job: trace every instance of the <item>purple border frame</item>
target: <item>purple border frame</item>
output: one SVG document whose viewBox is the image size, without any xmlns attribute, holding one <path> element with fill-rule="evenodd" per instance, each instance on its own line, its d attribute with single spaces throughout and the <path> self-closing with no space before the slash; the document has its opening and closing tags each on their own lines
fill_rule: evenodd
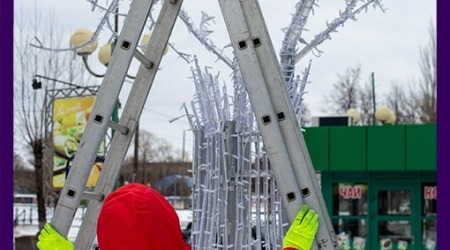
<svg viewBox="0 0 450 250">
<path fill-rule="evenodd" d="M 0 9 L 0 29 L 2 36 L 0 39 L 0 45 L 1 65 L 0 70 L 3 81 L 0 102 L 2 109 L 2 121 L 0 124 L 0 128 L 2 132 L 1 147 L 1 155 L 0 188 L 1 192 L 0 217 L 0 245 L 2 249 L 13 249 L 13 209 L 12 205 L 13 201 L 13 85 L 13 0 L 3 0 Z M 449 2 L 446 0 L 437 0 L 437 44 L 438 54 L 437 58 L 438 72 L 438 86 L 437 111 L 438 115 L 437 130 L 437 179 L 439 202 L 438 201 L 437 246 L 441 249 L 450 249 L 450 240 L 446 236 L 450 230 L 450 218 L 449 214 L 450 208 L 448 204 L 450 197 L 449 193 L 450 187 L 450 124 L 449 120 L 450 114 L 450 107 L 448 99 L 450 98 L 450 66 L 447 64 L 450 57 L 450 41 L 448 34 L 450 22 L 448 16 L 450 12 Z"/>
<path fill-rule="evenodd" d="M 449 64 L 450 52 L 449 48 L 450 42 L 448 29 L 449 19 L 448 14 L 450 9 L 448 0 L 438 0 L 437 3 L 437 88 L 437 151 L 437 184 L 438 188 L 437 217 L 437 247 L 440 249 L 450 249 L 450 240 L 448 236 L 450 231 L 450 218 L 449 213 L 450 209 L 449 205 L 450 195 L 449 196 L 450 182 L 450 124 L 449 120 L 450 114 L 450 107 L 449 103 L 450 93 L 449 83 L 450 79 L 450 68 Z"/>
<path fill-rule="evenodd" d="M 0 131 L 2 131 L 0 165 L 0 192 L 1 196 L 0 207 L 0 243 L 1 249 L 13 249 L 13 160 L 13 73 L 13 0 L 7 0 L 1 2 L 0 11 L 0 32 L 3 36 L 0 39 L 0 52 L 1 64 L 0 69 L 2 82 L 2 86 L 0 102 L 0 107 L 2 107 L 2 118 L 0 124 Z"/>
</svg>

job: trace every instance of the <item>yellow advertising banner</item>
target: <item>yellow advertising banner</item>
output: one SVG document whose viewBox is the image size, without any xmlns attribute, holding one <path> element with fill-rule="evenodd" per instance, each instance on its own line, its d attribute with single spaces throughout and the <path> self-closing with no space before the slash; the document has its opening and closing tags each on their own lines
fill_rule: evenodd
<svg viewBox="0 0 450 250">
<path fill-rule="evenodd" d="M 53 188 L 63 188 L 65 181 L 68 168 L 77 150 L 95 100 L 95 96 L 90 96 L 88 97 L 80 97 L 60 99 L 55 99 L 53 105 Z M 102 166 L 102 162 L 96 162 L 93 167 L 86 185 L 88 187 L 94 187 L 96 183 Z M 104 143 L 102 143 L 97 156 L 104 156 Z"/>
</svg>

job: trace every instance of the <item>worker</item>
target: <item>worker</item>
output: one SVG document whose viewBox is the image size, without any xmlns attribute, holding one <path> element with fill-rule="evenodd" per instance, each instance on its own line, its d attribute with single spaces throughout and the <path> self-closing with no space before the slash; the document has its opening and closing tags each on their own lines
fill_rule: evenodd
<svg viewBox="0 0 450 250">
<path fill-rule="evenodd" d="M 166 249 L 191 249 L 190 245 L 184 243 L 178 217 L 173 207 L 163 196 L 153 189 L 143 184 L 133 183 L 119 188 L 106 197 L 98 219 L 97 230 L 97 237 L 100 250 L 116 250 L 131 249 L 135 250 Z M 300 210 L 285 237 L 283 243 L 283 250 L 309 250 L 313 244 L 318 225 L 318 215 L 304 204 Z M 38 237 L 37 247 L 41 250 L 70 250 L 74 249 L 73 243 L 59 234 L 48 222 L 41 231 Z"/>
</svg>

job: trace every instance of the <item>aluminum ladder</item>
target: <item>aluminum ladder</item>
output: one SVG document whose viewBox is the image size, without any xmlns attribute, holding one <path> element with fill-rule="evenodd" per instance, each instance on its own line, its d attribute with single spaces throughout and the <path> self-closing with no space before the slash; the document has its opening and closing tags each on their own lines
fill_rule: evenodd
<svg viewBox="0 0 450 250">
<path fill-rule="evenodd" d="M 105 196 L 112 191 L 118 176 L 144 106 L 159 66 L 163 53 L 172 31 L 183 0 L 165 0 L 162 7 L 151 38 L 144 54 L 137 50 L 137 45 L 144 28 L 153 3 L 151 0 L 134 0 L 131 5 L 122 30 L 117 41 L 108 67 L 79 146 L 73 161 L 71 170 L 67 177 L 65 185 L 61 192 L 51 223 L 61 235 L 67 236 L 80 201 L 84 198 L 90 198 L 89 204 L 74 245 L 76 250 L 92 249 L 93 242 L 95 238 L 97 221 Z M 100 144 L 105 137 L 108 127 L 116 130 L 105 159 L 101 173 L 93 192 L 85 192 L 85 187 Z M 111 121 L 112 113 L 117 100 L 131 62 L 134 57 L 141 63 L 122 114 L 117 124 Z"/>
<path fill-rule="evenodd" d="M 287 90 L 259 4 L 257 0 L 219 0 L 221 10 L 243 77 L 246 88 L 270 162 L 271 167 L 274 173 L 288 219 L 292 223 L 302 204 L 307 204 L 316 211 L 319 216 L 319 227 L 316 237 L 316 243 L 311 249 L 338 249 L 338 243 L 315 174 L 308 151 Z"/>
</svg>

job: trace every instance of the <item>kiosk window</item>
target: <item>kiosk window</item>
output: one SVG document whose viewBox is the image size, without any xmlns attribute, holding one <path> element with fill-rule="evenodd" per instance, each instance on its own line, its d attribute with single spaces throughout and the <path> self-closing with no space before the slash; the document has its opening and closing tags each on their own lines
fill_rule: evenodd
<svg viewBox="0 0 450 250">
<path fill-rule="evenodd" d="M 437 207 L 437 190 L 436 183 L 424 183 L 422 186 L 423 197 L 422 208 L 422 215 L 425 216 L 436 215 Z"/>
<path fill-rule="evenodd" d="M 367 215 L 368 208 L 367 205 L 367 183 L 333 183 L 333 215 L 343 216 L 362 215 Z"/>
<path fill-rule="evenodd" d="M 379 215 L 407 215 L 411 214 L 411 192 L 404 190 L 381 190 L 378 192 L 379 208 Z"/>
</svg>

